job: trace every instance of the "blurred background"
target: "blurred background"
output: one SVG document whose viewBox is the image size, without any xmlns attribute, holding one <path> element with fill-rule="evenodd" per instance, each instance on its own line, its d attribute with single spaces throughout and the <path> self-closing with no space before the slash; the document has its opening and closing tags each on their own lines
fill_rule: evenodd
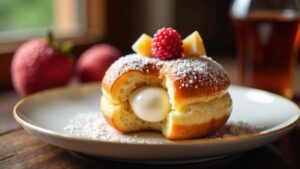
<svg viewBox="0 0 300 169">
<path fill-rule="evenodd" d="M 10 74 L 10 63 L 13 54 L 20 44 L 29 38 L 38 37 L 43 37 L 46 31 L 50 29 L 54 31 L 57 38 L 61 40 L 70 40 L 74 42 L 75 46 L 75 52 L 77 57 L 86 49 L 90 46 L 97 43 L 102 42 L 110 43 L 120 49 L 123 54 L 132 53 L 131 46 L 134 42 L 143 32 L 152 35 L 160 28 L 166 26 L 174 27 L 184 37 L 196 30 L 200 32 L 205 44 L 208 54 L 215 57 L 218 56 L 234 58 L 235 53 L 233 31 L 232 33 L 228 12 L 230 5 L 230 0 L 225 0 L 221 1 L 215 0 L 206 1 L 192 0 L 130 0 L 123 1 L 119 0 L 46 0 L 41 1 L 37 0 L 0 0 L 0 90 L 11 88 Z"/>
<path fill-rule="evenodd" d="M 233 31 L 228 12 L 231 4 L 231 0 L 212 0 L 208 1 L 192 0 L 127 0 L 125 1 L 119 0 L 45 0 L 41 1 L 37 0 L 0 0 L 0 90 L 11 88 L 10 71 L 10 65 L 13 54 L 22 43 L 30 38 L 39 37 L 43 37 L 46 31 L 50 29 L 54 31 L 57 38 L 62 41 L 71 40 L 75 45 L 75 51 L 76 57 L 79 57 L 82 52 L 94 44 L 104 42 L 112 44 L 122 51 L 123 54 L 132 53 L 131 46 L 135 41 L 143 32 L 153 36 L 158 28 L 169 26 L 174 27 L 184 37 L 195 30 L 199 31 L 204 41 L 208 55 L 212 56 L 217 60 L 222 62 L 231 61 L 225 68 L 230 69 L 232 64 L 235 64 L 236 56 Z M 234 83 L 236 80 L 236 75 L 230 75 Z"/>
</svg>

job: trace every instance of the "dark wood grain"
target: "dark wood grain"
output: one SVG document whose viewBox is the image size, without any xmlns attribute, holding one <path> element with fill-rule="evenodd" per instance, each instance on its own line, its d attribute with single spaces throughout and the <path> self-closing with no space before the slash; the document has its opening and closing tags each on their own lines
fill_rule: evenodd
<svg viewBox="0 0 300 169">
<path fill-rule="evenodd" d="M 46 168 L 44 167 L 51 168 L 70 168 L 68 167 L 76 168 L 76 166 L 79 166 L 79 161 L 74 158 L 66 151 L 57 147 L 49 145 L 42 141 L 30 135 L 22 129 L 21 129 L 2 135 L 0 141 L 0 168 Z"/>
<path fill-rule="evenodd" d="M 19 99 L 19 98 L 15 92 L 11 90 L 7 91 L 0 91 L 0 134 L 18 128 L 19 126 L 15 120 L 14 119 L 12 115 L 13 108 Z"/>
</svg>

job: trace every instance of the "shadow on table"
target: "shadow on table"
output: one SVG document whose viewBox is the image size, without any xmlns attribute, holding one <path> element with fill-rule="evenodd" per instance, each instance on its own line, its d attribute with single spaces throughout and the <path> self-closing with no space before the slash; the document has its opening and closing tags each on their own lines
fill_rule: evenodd
<svg viewBox="0 0 300 169">
<path fill-rule="evenodd" d="M 275 169 L 291 169 L 293 168 L 290 161 L 283 156 L 278 150 L 275 146 L 271 145 L 254 150 L 250 151 L 240 154 L 234 155 L 221 159 L 207 162 L 183 164 L 169 165 L 136 164 L 130 163 L 113 161 L 100 159 L 80 154 L 71 152 L 71 154 L 82 160 L 82 162 L 86 164 L 88 168 L 106 168 L 115 169 L 122 168 L 122 169 L 126 168 L 141 169 L 141 168 L 146 169 L 151 169 L 156 168 L 167 169 L 171 168 L 178 169 L 192 169 L 196 168 L 211 169 L 262 169 L 270 168 Z"/>
</svg>

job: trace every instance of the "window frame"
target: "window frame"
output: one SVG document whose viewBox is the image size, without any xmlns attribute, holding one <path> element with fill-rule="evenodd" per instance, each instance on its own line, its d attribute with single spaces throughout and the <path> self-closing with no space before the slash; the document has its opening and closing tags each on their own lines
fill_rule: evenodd
<svg viewBox="0 0 300 169">
<path fill-rule="evenodd" d="M 82 0 L 74 0 L 76 3 L 84 6 L 84 9 L 78 13 L 77 12 L 78 17 L 85 17 L 80 19 L 82 23 L 83 29 L 78 33 L 73 33 L 66 35 L 55 34 L 58 41 L 72 41 L 75 46 L 82 45 L 91 44 L 103 39 L 106 32 L 106 0 L 85 0 L 84 4 Z M 4 40 L 0 42 L 0 58 L 2 54 L 7 54 L 12 53 L 23 43 L 29 39 L 35 37 L 22 37 L 18 39 L 8 40 L 6 41 Z M 63 5 L 57 4 L 53 5 L 61 8 L 65 8 L 67 6 Z M 54 0 L 54 3 L 61 3 L 64 1 L 58 0 Z M 42 34 L 43 33 L 41 28 L 40 30 Z"/>
</svg>

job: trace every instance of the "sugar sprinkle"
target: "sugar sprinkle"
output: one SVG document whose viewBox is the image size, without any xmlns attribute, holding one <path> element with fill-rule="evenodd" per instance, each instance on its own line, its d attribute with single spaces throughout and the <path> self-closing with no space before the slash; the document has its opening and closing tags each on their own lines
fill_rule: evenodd
<svg viewBox="0 0 300 169">
<path fill-rule="evenodd" d="M 148 144 L 160 144 L 163 142 L 157 138 L 149 138 L 141 136 L 137 133 L 133 134 L 127 134 L 125 135 L 120 133 L 111 127 L 105 120 L 99 112 L 88 112 L 86 113 L 79 113 L 69 120 L 69 123 L 64 127 L 64 131 L 65 131 L 69 134 L 79 137 L 87 138 L 109 142 L 131 143 Z"/>
<path fill-rule="evenodd" d="M 170 142 L 170 141 L 166 139 L 160 134 L 156 133 L 152 133 L 142 132 L 138 132 L 130 134 L 122 134 L 117 131 L 110 126 L 105 120 L 99 112 L 87 112 L 85 113 L 79 113 L 69 120 L 68 124 L 64 127 L 64 131 L 67 133 L 77 137 L 86 138 L 108 142 L 132 143 L 143 144 L 160 144 Z M 238 122 L 240 123 L 233 123 L 227 124 L 215 132 L 206 137 L 201 139 L 210 139 L 223 138 L 251 134 L 259 132 L 259 130 L 252 127 L 246 123 Z M 155 136 L 152 135 L 155 134 Z"/>
<path fill-rule="evenodd" d="M 133 70 L 144 72 L 149 72 L 150 64 L 153 70 L 162 70 L 166 73 L 170 75 L 174 76 L 174 80 L 178 80 L 181 84 L 180 88 L 192 88 L 197 89 L 194 84 L 209 86 L 213 92 L 218 89 L 218 85 L 222 85 L 228 81 L 228 77 L 226 72 L 220 64 L 215 61 L 211 58 L 206 56 L 197 58 L 182 58 L 171 60 L 164 61 L 154 58 L 145 57 L 135 54 L 130 54 L 122 57 L 112 64 L 108 71 L 109 72 L 105 77 L 104 81 L 105 81 L 109 84 L 113 84 L 116 79 L 124 73 Z"/>
</svg>

